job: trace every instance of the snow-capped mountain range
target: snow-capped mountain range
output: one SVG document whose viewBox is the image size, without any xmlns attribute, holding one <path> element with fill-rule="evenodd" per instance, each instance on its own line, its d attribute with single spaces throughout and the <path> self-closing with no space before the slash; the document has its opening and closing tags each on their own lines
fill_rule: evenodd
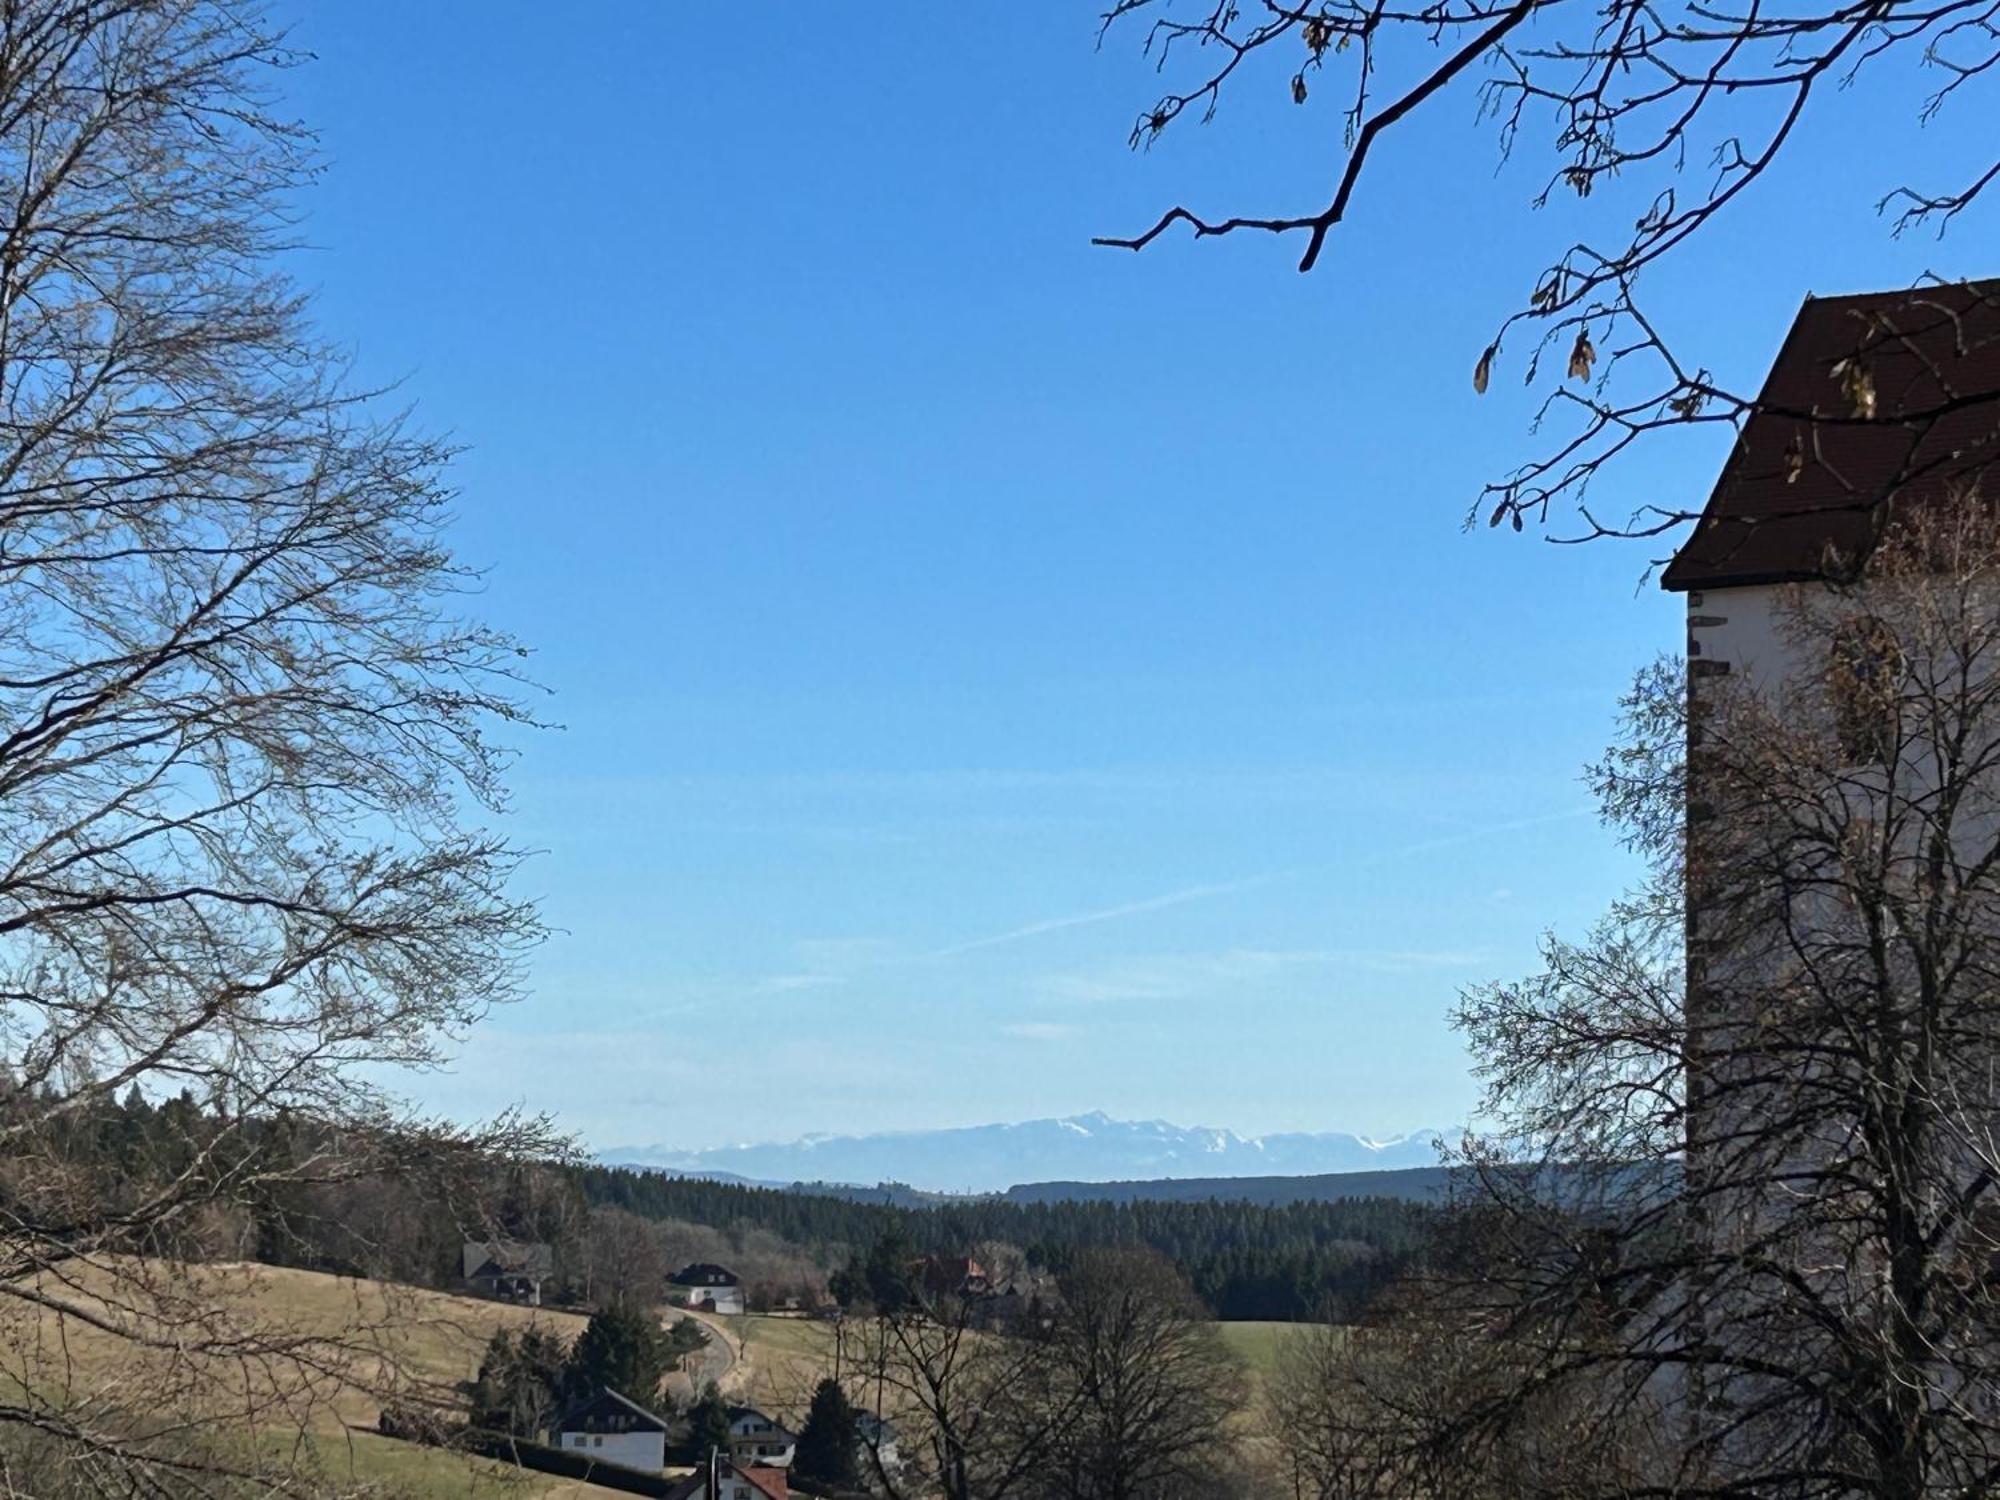
<svg viewBox="0 0 2000 1500">
<path fill-rule="evenodd" d="M 1096 1111 L 1078 1116 L 925 1131 L 894 1132 L 854 1136 L 811 1135 L 789 1143 L 743 1144 L 688 1152 L 658 1145 L 610 1147 L 598 1154 L 607 1163 L 663 1168 L 686 1174 L 782 1183 L 819 1182 L 867 1185 L 894 1181 L 936 1192 L 992 1192 L 1023 1183 L 1057 1180 L 1102 1182 L 1144 1179 L 1323 1174 L 1433 1165 L 1437 1160 L 1434 1130 L 1417 1131 L 1391 1140 L 1372 1140 L 1344 1132 L 1282 1133 L 1249 1138 L 1225 1129 L 1177 1126 L 1164 1121 L 1122 1121 Z"/>
</svg>

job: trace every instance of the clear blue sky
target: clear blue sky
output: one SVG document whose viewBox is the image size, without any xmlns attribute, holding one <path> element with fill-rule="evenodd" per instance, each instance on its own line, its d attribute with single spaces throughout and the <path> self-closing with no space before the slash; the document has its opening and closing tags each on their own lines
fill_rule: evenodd
<svg viewBox="0 0 2000 1500">
<path fill-rule="evenodd" d="M 1092 1110 L 1235 1127 L 1397 1131 L 1463 1119 L 1475 1094 L 1444 1014 L 1458 986 L 1528 966 L 1538 931 L 1586 922 L 1630 874 L 1577 781 L 1633 668 L 1678 640 L 1675 603 L 1642 581 L 1647 547 L 1566 549 L 1459 525 L 1479 481 L 1529 452 L 1523 400 L 1507 377 L 1482 402 L 1467 377 L 1494 319 L 1515 304 L 1566 225 L 1526 211 L 1533 173 L 1497 165 L 1467 94 L 1388 148 L 1320 271 L 1298 277 L 1290 244 L 1170 240 L 1140 258 L 1088 246 L 1182 197 L 1223 210 L 1297 210 L 1325 191 L 1335 106 L 1250 98 L 1136 156 L 1123 137 L 1157 84 L 1124 38 L 1096 51 L 1091 5 L 931 6 L 904 0 L 846 13 L 776 7 L 348 4 L 305 14 L 294 35 L 318 60 L 284 80 L 291 106 L 320 129 L 328 159 L 297 268 L 369 377 L 403 377 L 427 424 L 465 443 L 460 553 L 493 569 L 484 611 L 532 643 L 561 730 L 532 740 L 519 770 L 515 835 L 546 850 L 526 879 L 561 932 L 534 960 L 530 998 L 486 1024 L 451 1074 L 414 1085 L 431 1106 L 467 1116 L 519 1101 L 554 1110 L 592 1143 L 712 1143 Z M 1754 382 L 1802 295 L 1906 281 L 1922 268 L 1979 273 L 1976 236 L 1894 245 L 1853 189 L 1849 138 L 1830 128 L 1653 292 L 1723 375 Z M 1704 494 L 1716 451 L 1660 455 L 1663 492 Z"/>
</svg>

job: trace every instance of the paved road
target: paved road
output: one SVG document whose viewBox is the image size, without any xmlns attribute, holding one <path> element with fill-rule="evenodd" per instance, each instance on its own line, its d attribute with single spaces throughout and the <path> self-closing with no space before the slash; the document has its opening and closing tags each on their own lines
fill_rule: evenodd
<svg viewBox="0 0 2000 1500">
<path fill-rule="evenodd" d="M 663 1312 L 663 1326 L 669 1327 L 682 1316 L 691 1317 L 710 1332 L 710 1342 L 697 1357 L 687 1380 L 691 1390 L 696 1393 L 712 1380 L 724 1395 L 739 1393 L 748 1379 L 748 1357 L 741 1340 L 731 1331 L 725 1320 L 715 1315 L 687 1309 L 669 1308 Z"/>
</svg>

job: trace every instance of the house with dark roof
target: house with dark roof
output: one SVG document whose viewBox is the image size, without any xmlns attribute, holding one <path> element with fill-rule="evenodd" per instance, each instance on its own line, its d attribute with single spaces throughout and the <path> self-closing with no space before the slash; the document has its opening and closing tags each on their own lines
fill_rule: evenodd
<svg viewBox="0 0 2000 1500">
<path fill-rule="evenodd" d="M 790 1492 L 786 1474 L 779 1469 L 740 1462 L 713 1451 L 707 1461 L 666 1492 L 665 1500 L 789 1500 Z"/>
<path fill-rule="evenodd" d="M 462 1278 L 475 1291 L 490 1296 L 539 1306 L 542 1287 L 553 1275 L 553 1250 L 547 1243 L 504 1240 L 465 1242 L 462 1248 Z"/>
<path fill-rule="evenodd" d="M 723 1314 L 742 1314 L 746 1309 L 745 1295 L 738 1275 L 724 1266 L 712 1263 L 693 1263 L 671 1274 L 668 1279 L 670 1295 L 694 1309 Z"/>
<path fill-rule="evenodd" d="M 1983 503 L 2000 503 L 2000 280 L 1808 300 L 1799 309 L 1697 523 L 1662 574 L 1662 586 L 1685 597 L 1692 727 L 1707 684 L 1727 681 L 1764 694 L 1826 676 L 1832 653 L 1853 650 L 1853 642 L 1798 639 L 1799 589 L 1838 590 L 1857 617 L 1866 611 L 1860 572 L 1875 547 L 1900 520 L 1980 494 Z M 1704 805 L 1699 786 L 1690 785 L 1690 801 Z"/>
<path fill-rule="evenodd" d="M 1807 300 L 1800 306 L 1695 526 L 1662 574 L 1663 587 L 1684 596 L 1687 651 L 1687 829 L 1689 870 L 1726 870 L 1710 822 L 1727 795 L 1704 768 L 1702 735 L 1726 704 L 1750 698 L 1790 715 L 1824 714 L 1830 762 L 1848 761 L 1841 796 L 1866 803 L 1908 749 L 1895 725 L 1896 699 L 1881 688 L 1899 648 L 1884 619 L 1894 608 L 1866 576 L 1865 565 L 1884 539 L 1965 506 L 2000 506 L 2000 280 Z M 1789 901 L 1723 910 L 1690 887 L 1687 945 L 1687 1013 L 1719 1016 L 1768 992 L 1813 918 Z M 1729 1098 L 1731 1110 L 1760 1107 L 1755 1090 L 1689 1088 L 1692 1098 Z M 1731 1139 L 1729 1120 L 1693 1120 L 1689 1130 L 1696 1139 Z M 1866 817 L 1843 801 L 1844 816 Z"/>
<path fill-rule="evenodd" d="M 663 1471 L 669 1425 L 665 1419 L 621 1393 L 607 1387 L 563 1413 L 551 1430 L 552 1445 L 567 1451 L 583 1453 L 591 1459 L 652 1473 Z"/>
</svg>

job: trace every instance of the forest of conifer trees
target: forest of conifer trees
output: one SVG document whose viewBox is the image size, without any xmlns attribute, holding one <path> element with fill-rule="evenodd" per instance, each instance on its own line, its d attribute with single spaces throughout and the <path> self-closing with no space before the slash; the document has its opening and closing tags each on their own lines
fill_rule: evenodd
<svg viewBox="0 0 2000 1500">
<path fill-rule="evenodd" d="M 1237 1201 L 1017 1203 L 997 1198 L 948 1199 L 924 1208 L 863 1201 L 820 1188 L 781 1190 L 674 1177 L 630 1168 L 559 1162 L 501 1167 L 411 1160 L 409 1172 L 393 1177 L 337 1169 L 348 1142 L 280 1116 L 222 1127 L 222 1121 L 188 1093 L 152 1102 L 133 1089 L 121 1100 L 101 1100 L 68 1116 L 65 1155 L 113 1201 L 190 1170 L 242 1181 L 245 1190 L 215 1192 L 205 1213 L 173 1228 L 170 1240 L 130 1248 L 197 1259 L 244 1259 L 433 1286 L 454 1285 L 463 1241 L 497 1235 L 554 1245 L 560 1281 L 572 1282 L 593 1218 L 615 1210 L 658 1225 L 703 1226 L 729 1244 L 781 1242 L 826 1275 L 890 1237 L 917 1253 L 952 1255 L 995 1244 L 1015 1247 L 1029 1269 L 1060 1273 L 1084 1250 L 1145 1247 L 1174 1260 L 1215 1315 L 1226 1320 L 1353 1319 L 1421 1253 L 1432 1211 L 1401 1200 L 1374 1198 L 1268 1206 Z M 269 1168 L 310 1158 L 329 1163 L 317 1183 Z"/>
</svg>

